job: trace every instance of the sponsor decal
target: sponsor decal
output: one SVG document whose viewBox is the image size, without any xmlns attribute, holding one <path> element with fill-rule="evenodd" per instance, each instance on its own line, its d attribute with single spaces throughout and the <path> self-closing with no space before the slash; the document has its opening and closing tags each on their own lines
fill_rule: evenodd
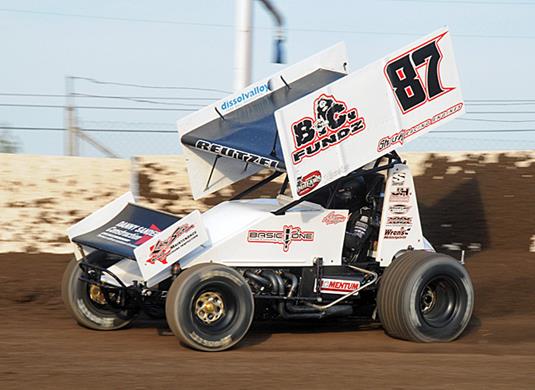
<svg viewBox="0 0 535 390">
<path fill-rule="evenodd" d="M 268 82 L 260 85 L 254 86 L 250 89 L 231 99 L 225 100 L 220 106 L 220 110 L 224 111 L 228 110 L 236 106 L 238 106 L 255 96 L 267 93 L 269 90 Z"/>
<path fill-rule="evenodd" d="M 360 117 L 356 108 L 349 108 L 345 102 L 337 100 L 333 95 L 321 94 L 314 102 L 313 106 L 314 112 L 314 117 L 305 117 L 293 123 L 291 127 L 295 148 L 291 155 L 293 165 L 296 165 L 303 161 L 306 157 L 313 156 L 326 150 L 333 146 L 342 142 L 352 136 L 359 133 L 365 129 L 365 121 L 363 117 Z"/>
<path fill-rule="evenodd" d="M 227 345 L 229 345 L 233 340 L 231 335 L 228 335 L 224 337 L 219 340 L 211 341 L 213 340 L 208 340 L 200 336 L 196 333 L 193 331 L 188 335 L 197 342 L 205 346 L 214 348 L 221 347 Z"/>
<path fill-rule="evenodd" d="M 406 216 L 391 216 L 387 218 L 387 224 L 390 225 L 411 225 L 412 223 L 412 217 Z"/>
<path fill-rule="evenodd" d="M 104 317 L 96 315 L 87 307 L 85 302 L 81 299 L 77 299 L 76 303 L 81 312 L 90 320 L 95 323 L 105 327 L 109 327 L 113 326 L 114 322 L 114 321 L 113 317 Z"/>
<path fill-rule="evenodd" d="M 158 226 L 151 224 L 149 228 L 126 221 L 122 221 L 98 234 L 98 237 L 134 248 L 140 245 L 160 232 Z"/>
<path fill-rule="evenodd" d="M 283 251 L 288 252 L 291 243 L 299 241 L 310 242 L 314 241 L 314 232 L 310 231 L 302 231 L 300 227 L 295 227 L 291 225 L 286 225 L 280 230 L 248 230 L 247 241 L 251 243 L 270 243 L 283 245 Z"/>
<path fill-rule="evenodd" d="M 405 182 L 406 174 L 406 172 L 397 172 L 393 174 L 392 179 L 392 185 L 397 186 L 403 186 Z"/>
<path fill-rule="evenodd" d="M 321 181 L 322 177 L 320 171 L 316 170 L 308 174 L 303 177 L 297 177 L 297 194 L 300 196 L 306 195 L 319 185 Z"/>
<path fill-rule="evenodd" d="M 322 222 L 328 225 L 336 224 L 345 222 L 347 218 L 345 215 L 336 213 L 335 211 L 332 211 L 322 219 Z"/>
<path fill-rule="evenodd" d="M 407 237 L 411 229 L 411 227 L 406 227 L 402 226 L 398 228 L 387 228 L 385 229 L 384 238 L 387 239 L 403 239 Z"/>
<path fill-rule="evenodd" d="M 219 155 L 229 157 L 243 161 L 275 169 L 279 168 L 279 161 L 274 160 L 264 157 L 249 153 L 203 140 L 196 140 L 195 146 L 197 149 L 207 151 Z"/>
<path fill-rule="evenodd" d="M 156 244 L 150 247 L 151 253 L 146 262 L 153 265 L 159 262 L 163 264 L 167 264 L 167 257 L 173 253 L 198 236 L 196 231 L 192 229 L 196 226 L 192 224 L 184 224 L 176 228 L 169 237 L 163 240 L 158 240 Z"/>
<path fill-rule="evenodd" d="M 407 214 L 407 213 L 410 209 L 412 207 L 404 204 L 395 204 L 390 206 L 389 207 L 389 211 L 394 214 L 400 215 L 403 214 Z"/>
<path fill-rule="evenodd" d="M 143 229 L 144 233 L 144 236 L 134 243 L 137 245 L 140 245 L 147 241 L 155 235 L 162 231 L 156 225 L 152 224 L 148 230 Z"/>
<path fill-rule="evenodd" d="M 410 189 L 407 187 L 397 187 L 391 192 L 390 197 L 390 202 L 409 202 L 410 198 Z"/>
<path fill-rule="evenodd" d="M 412 127 L 407 129 L 403 129 L 393 135 L 381 138 L 378 143 L 377 150 L 379 153 L 390 147 L 398 143 L 403 145 L 404 141 L 411 136 L 436 123 L 448 117 L 461 110 L 464 104 L 463 103 L 459 103 L 437 114 L 432 117 L 427 119 Z"/>
<path fill-rule="evenodd" d="M 321 283 L 320 292 L 335 294 L 345 294 L 354 291 L 360 287 L 359 281 L 346 280 L 336 279 L 330 279 L 322 278 Z"/>
</svg>

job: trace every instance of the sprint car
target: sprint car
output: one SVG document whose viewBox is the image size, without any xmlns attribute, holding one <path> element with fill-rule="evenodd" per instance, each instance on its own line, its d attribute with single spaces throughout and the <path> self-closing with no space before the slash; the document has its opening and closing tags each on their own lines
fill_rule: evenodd
<svg viewBox="0 0 535 390">
<path fill-rule="evenodd" d="M 464 108 L 450 35 L 446 27 L 364 68 L 350 73 L 344 44 L 338 44 L 194 113 L 177 122 L 194 199 L 199 199 L 266 169 L 270 172 L 263 180 L 203 213 L 196 211 L 182 217 L 137 205 L 132 193 L 127 193 L 73 225 L 67 232 L 76 254 L 63 275 L 62 294 L 66 307 L 79 324 L 94 330 L 112 330 L 127 327 L 140 312 L 166 319 L 171 330 L 185 346 L 204 351 L 221 351 L 235 346 L 247 333 L 253 320 L 277 319 L 302 321 L 332 317 L 357 317 L 380 322 L 387 334 L 397 338 L 421 342 L 446 342 L 458 338 L 469 323 L 474 305 L 473 285 L 462 262 L 436 251 L 423 236 L 413 176 L 396 149 L 464 113 Z M 254 192 L 275 179 L 280 185 L 279 192 L 268 199 L 250 197 Z"/>
</svg>

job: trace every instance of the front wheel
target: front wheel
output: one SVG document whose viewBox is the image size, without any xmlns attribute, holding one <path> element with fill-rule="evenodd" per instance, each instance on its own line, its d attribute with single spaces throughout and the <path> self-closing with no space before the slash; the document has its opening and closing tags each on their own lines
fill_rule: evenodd
<svg viewBox="0 0 535 390">
<path fill-rule="evenodd" d="M 459 337 L 469 323 L 473 311 L 474 301 L 474 290 L 469 276 L 463 265 L 447 255 L 422 251 L 409 251 L 398 257 L 385 271 L 381 280 L 377 298 L 378 313 L 384 329 L 390 336 L 402 339 L 421 342 L 444 342 L 451 341 Z"/>
<path fill-rule="evenodd" d="M 80 325 L 95 330 L 114 330 L 122 328 L 130 324 L 135 314 L 130 311 L 126 310 L 119 310 L 110 306 L 108 302 L 109 299 L 119 299 L 119 294 L 108 293 L 108 300 L 106 300 L 105 293 L 100 287 L 81 280 L 82 272 L 79 261 L 73 259 L 69 263 L 64 273 L 62 281 L 62 297 L 65 305 L 68 311 Z"/>
<path fill-rule="evenodd" d="M 169 289 L 166 302 L 166 316 L 170 328 L 180 341 L 188 347 L 203 351 L 220 351 L 228 349 L 235 345 L 245 336 L 252 322 L 254 311 L 254 300 L 249 286 L 240 273 L 233 269 L 223 265 L 210 263 L 197 265 L 187 269 L 178 276 Z"/>
</svg>

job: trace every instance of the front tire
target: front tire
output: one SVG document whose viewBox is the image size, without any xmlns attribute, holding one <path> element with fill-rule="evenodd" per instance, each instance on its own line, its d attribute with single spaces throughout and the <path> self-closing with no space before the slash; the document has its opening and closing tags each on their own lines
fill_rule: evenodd
<svg viewBox="0 0 535 390">
<path fill-rule="evenodd" d="M 126 327 L 133 321 L 134 314 L 126 310 L 120 311 L 111 308 L 106 303 L 99 288 L 81 280 L 82 271 L 77 260 L 73 259 L 69 263 L 64 273 L 62 281 L 62 297 L 65 305 L 68 311 L 74 318 L 78 324 L 93 330 L 115 330 Z"/>
<path fill-rule="evenodd" d="M 203 351 L 222 351 L 230 348 L 239 342 L 246 334 L 251 324 L 254 313 L 254 300 L 249 286 L 240 273 L 233 269 L 219 264 L 200 264 L 187 269 L 178 276 L 169 289 L 166 302 L 166 317 L 170 328 L 180 341 L 188 347 Z"/>
<path fill-rule="evenodd" d="M 380 285 L 377 298 L 378 313 L 384 329 L 391 337 L 420 342 L 447 342 L 458 338 L 465 329 L 469 322 L 473 311 L 474 301 L 474 292 L 470 278 L 464 266 L 450 256 L 433 252 L 419 251 L 409 251 L 398 257 L 384 272 Z"/>
</svg>

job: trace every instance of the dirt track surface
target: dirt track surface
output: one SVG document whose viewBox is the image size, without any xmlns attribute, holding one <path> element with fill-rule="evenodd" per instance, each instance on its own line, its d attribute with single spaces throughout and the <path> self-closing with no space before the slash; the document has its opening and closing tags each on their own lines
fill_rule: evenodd
<svg viewBox="0 0 535 390">
<path fill-rule="evenodd" d="M 388 338 L 379 326 L 362 326 L 350 321 L 291 323 L 257 323 L 243 342 L 234 350 L 212 354 L 196 352 L 182 347 L 173 336 L 166 335 L 164 321 L 139 320 L 129 329 L 112 332 L 96 332 L 79 327 L 66 313 L 60 299 L 60 278 L 69 257 L 60 255 L 0 254 L 0 262 L 6 266 L 0 277 L 0 388 L 213 388 L 222 389 L 291 388 L 324 389 L 358 388 L 435 389 L 463 388 L 478 389 L 535 388 L 535 254 L 527 252 L 485 251 L 469 257 L 467 264 L 476 288 L 476 311 L 469 329 L 457 342 L 446 344 L 416 344 Z"/>
</svg>

